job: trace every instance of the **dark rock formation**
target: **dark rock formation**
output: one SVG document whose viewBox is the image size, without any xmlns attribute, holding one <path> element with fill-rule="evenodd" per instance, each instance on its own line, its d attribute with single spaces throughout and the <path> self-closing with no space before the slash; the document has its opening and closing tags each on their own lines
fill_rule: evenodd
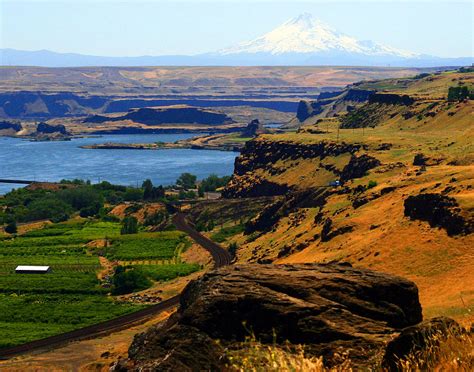
<svg viewBox="0 0 474 372">
<path fill-rule="evenodd" d="M 253 119 L 241 133 L 241 137 L 246 138 L 251 137 L 255 137 L 255 136 L 263 131 L 263 126 L 259 121 L 258 119 Z"/>
<path fill-rule="evenodd" d="M 450 236 L 462 234 L 471 234 L 474 230 L 474 221 L 472 217 L 467 217 L 463 216 L 457 202 L 454 198 L 439 194 L 431 193 L 423 193 L 418 195 L 408 197 L 404 203 L 404 215 L 413 219 L 427 221 L 431 227 L 440 227 L 445 229 Z"/>
<path fill-rule="evenodd" d="M 11 130 L 15 132 L 21 131 L 23 129 L 21 123 L 16 122 L 4 121 L 0 121 L 0 130 Z"/>
<path fill-rule="evenodd" d="M 107 99 L 96 96 L 81 95 L 65 92 L 53 94 L 49 94 L 37 92 L 32 92 L 22 91 L 24 92 L 6 93 L 0 93 L 0 106 L 8 117 L 15 118 L 29 117 L 34 118 L 43 118 L 60 117 L 78 115 L 83 115 L 91 109 L 99 109 L 106 103 Z"/>
<path fill-rule="evenodd" d="M 307 101 L 301 100 L 298 105 L 297 111 L 297 115 L 296 116 L 299 121 L 302 122 L 309 118 L 309 117 L 314 116 L 322 112 L 323 108 L 321 104 L 317 101 Z"/>
<path fill-rule="evenodd" d="M 420 166 L 427 166 L 438 165 L 442 162 L 443 158 L 432 158 L 425 155 L 421 153 L 419 153 L 414 156 L 413 165 Z"/>
<path fill-rule="evenodd" d="M 376 92 L 372 90 L 354 89 L 350 88 L 352 89 L 348 89 L 346 95 L 345 93 L 344 100 L 347 101 L 363 103 L 361 102 L 367 102 L 371 96 Z"/>
<path fill-rule="evenodd" d="M 393 105 L 403 105 L 407 106 L 412 104 L 415 102 L 414 99 L 407 95 L 402 95 L 390 93 L 375 93 L 369 96 L 369 103 L 379 103 Z"/>
<path fill-rule="evenodd" d="M 252 177 L 248 182 L 242 177 L 233 175 L 231 181 L 226 186 L 222 192 L 222 197 L 227 198 L 244 198 L 249 197 L 272 196 L 277 196 L 286 194 L 291 189 L 286 185 L 279 184 L 256 177 Z"/>
<path fill-rule="evenodd" d="M 281 195 L 288 191 L 288 187 L 260 179 L 254 176 L 255 171 L 259 169 L 268 171 L 272 174 L 278 174 L 273 165 L 279 160 L 312 159 L 323 159 L 329 156 L 337 156 L 346 153 L 352 154 L 358 151 L 362 146 L 358 144 L 335 143 L 322 141 L 316 144 L 305 144 L 292 142 L 276 141 L 270 141 L 259 139 L 248 141 L 235 161 L 234 174 L 223 192 L 223 196 L 227 198 L 252 196 Z"/>
<path fill-rule="evenodd" d="M 337 106 L 344 112 L 344 108 L 349 111 L 348 107 L 354 108 L 353 104 L 359 104 L 367 101 L 374 91 L 357 89 L 350 88 L 342 92 L 341 91 L 331 92 L 321 92 L 316 101 L 305 101 L 303 100 L 299 103 L 296 117 L 301 123 L 310 117 L 318 115 L 326 110 L 337 115 L 338 110 L 334 110 Z"/>
<path fill-rule="evenodd" d="M 351 179 L 358 178 L 365 176 L 369 170 L 378 166 L 381 164 L 379 160 L 375 158 L 365 154 L 358 157 L 353 154 L 349 162 L 343 169 L 341 173 L 340 178 L 343 182 Z"/>
<path fill-rule="evenodd" d="M 301 191 L 296 191 L 290 194 L 285 195 L 285 197 L 274 202 L 266 207 L 254 218 L 247 222 L 245 229 L 245 233 L 248 234 L 258 231 L 268 231 L 282 218 L 287 216 L 299 208 L 312 208 L 319 207 L 326 203 L 327 190 L 321 188 L 319 189 L 312 189 Z"/>
<path fill-rule="evenodd" d="M 428 320 L 416 325 L 403 329 L 401 333 L 394 339 L 388 343 L 383 361 L 383 366 L 389 371 L 395 372 L 400 370 L 399 361 L 407 358 L 412 353 L 418 353 L 423 351 L 430 347 L 436 346 L 449 335 L 453 336 L 460 335 L 465 332 L 457 322 L 449 318 L 443 317 L 439 317 Z M 423 370 L 430 370 L 427 365 L 422 364 L 429 361 L 420 359 L 419 362 Z M 433 358 L 436 353 L 431 353 Z M 431 362 L 436 362 L 432 360 Z"/>
<path fill-rule="evenodd" d="M 230 124 L 234 121 L 224 113 L 214 111 L 206 109 L 184 106 L 175 106 L 177 107 L 147 108 L 133 109 L 125 115 L 112 117 L 96 115 L 86 118 L 83 122 L 94 123 L 98 123 L 130 120 L 134 122 L 149 125 L 156 125 L 169 123 L 176 124 L 194 124 L 217 125 Z"/>
<path fill-rule="evenodd" d="M 353 231 L 354 227 L 349 225 L 340 227 L 336 229 L 332 229 L 333 225 L 333 221 L 329 218 L 324 219 L 324 223 L 322 228 L 320 237 L 322 242 L 326 242 L 339 235 L 345 234 L 345 233 Z"/>
<path fill-rule="evenodd" d="M 38 134 L 52 134 L 56 133 L 64 135 L 68 135 L 69 134 L 66 129 L 67 128 L 63 125 L 52 125 L 42 122 L 37 125 L 37 129 L 36 129 Z"/>
<path fill-rule="evenodd" d="M 120 363 L 115 370 L 142 370 L 179 371 L 217 370 L 225 367 L 226 361 L 223 350 L 227 347 L 238 347 L 251 330 L 262 343 L 282 343 L 288 341 L 293 344 L 305 344 L 305 354 L 312 356 L 323 356 L 326 364 L 331 365 L 336 353 L 345 350 L 355 367 L 369 366 L 374 361 L 375 355 L 383 350 L 384 344 L 399 329 L 416 324 L 422 320 L 417 288 L 414 283 L 401 278 L 364 269 L 354 269 L 348 264 L 254 265 L 248 264 L 228 267 L 211 272 L 187 285 L 181 297 L 181 305 L 175 319 L 162 329 L 153 328 L 142 335 L 136 336 L 129 350 L 129 359 Z M 214 342 L 219 340 L 219 346 Z"/>
</svg>

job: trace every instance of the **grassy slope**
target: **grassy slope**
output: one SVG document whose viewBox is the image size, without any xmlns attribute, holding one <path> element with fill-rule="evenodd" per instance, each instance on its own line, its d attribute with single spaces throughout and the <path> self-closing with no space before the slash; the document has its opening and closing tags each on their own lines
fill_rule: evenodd
<svg viewBox="0 0 474 372">
<path fill-rule="evenodd" d="M 380 125 L 373 129 L 347 129 L 339 131 L 339 141 L 363 143 L 369 146 L 368 151 L 362 151 L 380 160 L 383 164 L 364 177 L 350 182 L 348 186 L 367 185 L 371 179 L 379 183 L 376 187 L 367 191 L 365 195 L 371 195 L 388 186 L 396 187 L 395 191 L 382 196 L 356 209 L 352 207 L 347 194 L 339 195 L 333 194 L 322 209 L 314 208 L 301 209 L 281 220 L 275 229 L 250 242 L 243 236 L 236 238 L 240 244 L 239 261 L 256 260 L 263 257 L 274 259 L 285 246 L 301 250 L 287 257 L 276 259 L 277 263 L 292 262 L 310 262 L 339 260 L 408 277 L 418 284 L 425 315 L 447 314 L 467 321 L 473 318 L 474 303 L 473 236 L 448 237 L 445 230 L 432 228 L 425 222 L 411 221 L 403 216 L 403 202 L 406 197 L 424 192 L 440 192 L 449 186 L 455 188 L 447 193 L 458 201 L 465 214 L 472 216 L 474 212 L 474 191 L 471 187 L 474 181 L 473 140 L 474 129 L 472 114 L 474 106 L 472 101 L 453 104 L 441 101 L 435 109 L 428 109 L 430 102 L 422 100 L 409 109 L 424 114 L 421 120 L 415 115 L 407 121 L 401 116 L 406 107 L 392 106 L 390 112 L 396 115 L 382 118 Z M 265 168 L 257 170 L 257 174 L 278 183 L 286 183 L 299 188 L 304 188 L 326 184 L 334 175 L 320 168 L 319 160 L 297 160 L 280 161 L 275 165 L 284 172 L 272 176 Z M 443 74 L 431 81 L 424 79 L 414 82 L 406 88 L 390 88 L 394 91 L 419 96 L 430 94 L 429 100 L 445 95 L 454 78 L 473 79 L 472 74 Z M 316 143 L 322 140 L 336 141 L 337 137 L 337 124 L 333 120 L 327 125 L 323 120 L 318 129 L 329 130 L 326 134 L 311 134 L 307 130 L 296 133 L 262 136 L 261 140 Z M 319 212 L 333 220 L 334 229 L 345 226 L 353 226 L 353 232 L 342 234 L 325 243 L 314 235 L 320 234 L 322 226 L 315 223 L 314 218 Z M 419 152 L 434 157 L 443 159 L 440 165 L 430 166 L 420 175 L 415 175 L 419 168 L 412 165 L 414 155 Z M 340 170 L 349 159 L 341 156 L 337 159 L 326 158 L 324 162 L 335 164 Z M 389 150 L 381 151 L 375 150 L 379 143 L 390 143 L 394 146 Z M 390 170 L 387 166 L 398 162 L 405 164 Z M 430 110 L 436 112 L 434 117 L 424 115 Z M 394 82 L 384 82 L 386 88 Z M 458 165 L 448 165 L 453 161 Z"/>
</svg>

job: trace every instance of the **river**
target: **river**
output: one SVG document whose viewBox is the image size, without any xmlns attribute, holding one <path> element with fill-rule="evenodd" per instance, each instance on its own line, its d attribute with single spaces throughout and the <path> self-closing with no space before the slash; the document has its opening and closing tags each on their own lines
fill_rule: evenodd
<svg viewBox="0 0 474 372">
<path fill-rule="evenodd" d="M 82 149 L 78 146 L 111 142 L 128 143 L 138 143 L 169 142 L 192 137 L 198 134 L 147 134 L 145 135 L 108 135 L 92 138 L 76 138 L 70 141 L 34 142 L 16 138 L 0 137 L 0 179 L 20 179 L 44 181 L 58 181 L 62 179 L 80 179 L 89 180 L 94 183 L 105 180 L 115 184 L 136 186 L 141 184 L 143 180 L 149 178 L 157 185 L 172 185 L 182 172 L 194 173 L 200 180 L 212 173 L 222 176 L 232 174 L 234 161 L 238 153 L 210 150 L 173 149 L 159 150 L 110 150 Z M 23 187 L 20 185 L 0 184 L 0 194 L 4 194 L 14 188 Z"/>
</svg>

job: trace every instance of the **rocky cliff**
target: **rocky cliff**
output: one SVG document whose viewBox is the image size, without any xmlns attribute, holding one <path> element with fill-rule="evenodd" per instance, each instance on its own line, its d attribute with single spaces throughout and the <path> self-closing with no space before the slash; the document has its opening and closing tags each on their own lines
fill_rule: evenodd
<svg viewBox="0 0 474 372">
<path fill-rule="evenodd" d="M 0 121 L 0 131 L 2 131 L 14 134 L 17 132 L 21 131 L 23 128 L 21 124 L 21 123 L 14 122 L 8 121 Z"/>
<path fill-rule="evenodd" d="M 230 117 L 223 113 L 211 110 L 185 106 L 170 106 L 172 107 L 152 108 L 147 108 L 133 109 L 124 115 L 110 117 L 106 116 L 96 115 L 89 117 L 84 120 L 85 123 L 99 123 L 120 121 L 129 120 L 133 122 L 148 125 L 156 125 L 169 123 L 178 124 L 194 124 L 217 125 L 231 124 L 233 121 Z"/>
<path fill-rule="evenodd" d="M 368 170 L 380 164 L 376 159 L 365 157 L 360 158 L 356 153 L 364 147 L 359 144 L 336 143 L 329 141 L 323 141 L 309 144 L 286 141 L 274 141 L 259 137 L 255 140 L 247 142 L 235 162 L 234 173 L 229 183 L 224 190 L 223 196 L 227 198 L 257 196 L 283 195 L 290 190 L 305 189 L 309 187 L 327 186 L 329 181 L 342 177 L 346 180 L 364 175 Z M 312 164 L 312 172 L 320 172 L 319 178 L 307 179 L 307 186 L 294 177 L 290 176 L 292 169 L 292 164 L 306 162 Z M 332 159 L 343 157 L 337 166 L 330 164 Z M 299 176 L 312 176 L 309 174 L 299 174 Z"/>
<path fill-rule="evenodd" d="M 374 94 L 374 90 L 366 90 L 349 87 L 343 91 L 329 92 L 324 92 L 320 94 L 317 100 L 313 101 L 300 101 L 298 107 L 296 116 L 300 123 L 311 117 L 328 117 L 341 112 L 350 110 L 355 105 L 359 105 L 368 101 L 370 97 Z"/>
</svg>

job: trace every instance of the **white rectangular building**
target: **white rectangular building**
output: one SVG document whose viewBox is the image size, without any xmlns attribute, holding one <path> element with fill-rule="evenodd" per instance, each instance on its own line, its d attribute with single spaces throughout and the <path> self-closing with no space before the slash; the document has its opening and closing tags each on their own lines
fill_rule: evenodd
<svg viewBox="0 0 474 372">
<path fill-rule="evenodd" d="M 15 272 L 21 274 L 27 273 L 38 274 L 43 274 L 51 272 L 51 270 L 50 266 L 34 266 L 24 265 L 20 265 L 16 267 Z"/>
</svg>

